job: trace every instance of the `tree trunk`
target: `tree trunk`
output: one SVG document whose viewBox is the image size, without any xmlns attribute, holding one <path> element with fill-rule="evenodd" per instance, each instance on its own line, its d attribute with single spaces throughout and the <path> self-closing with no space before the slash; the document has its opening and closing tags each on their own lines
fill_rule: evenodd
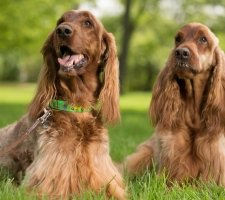
<svg viewBox="0 0 225 200">
<path fill-rule="evenodd" d="M 124 91 L 124 86 L 127 68 L 127 61 L 129 46 L 130 40 L 133 30 L 133 26 L 131 20 L 130 14 L 131 4 L 132 0 L 126 0 L 125 5 L 125 10 L 123 22 L 124 31 L 122 36 L 121 45 L 121 51 L 119 56 L 120 68 L 120 77 L 121 93 L 125 92 Z"/>
</svg>

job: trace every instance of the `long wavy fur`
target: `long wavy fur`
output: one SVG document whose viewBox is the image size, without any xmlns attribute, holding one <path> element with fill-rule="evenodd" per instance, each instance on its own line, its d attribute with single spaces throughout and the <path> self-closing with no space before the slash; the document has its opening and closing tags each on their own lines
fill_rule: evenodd
<svg viewBox="0 0 225 200">
<path fill-rule="evenodd" d="M 99 94 L 100 112 L 103 119 L 106 123 L 114 123 L 120 120 L 119 101 L 119 65 L 117 55 L 116 45 L 114 37 L 111 33 L 104 31 L 102 41 L 103 41 L 105 50 L 102 56 L 104 58 L 103 75 L 103 83 Z M 57 79 L 56 72 L 57 65 L 55 61 L 56 56 L 53 47 L 53 34 L 50 34 L 43 46 L 42 51 L 44 63 L 40 72 L 37 91 L 30 105 L 29 110 L 29 114 L 32 119 L 38 118 L 40 114 L 48 106 L 50 101 L 54 98 L 57 92 L 56 83 Z"/>
<path fill-rule="evenodd" d="M 160 172 L 165 170 L 168 174 L 169 180 L 174 180 L 178 181 L 185 180 L 190 180 L 197 178 L 207 181 L 213 180 L 220 185 L 225 186 L 225 94 L 225 56 L 218 44 L 218 40 L 214 34 L 204 25 L 197 23 L 190 23 L 183 27 L 180 32 L 183 38 L 184 44 L 181 42 L 182 47 L 189 48 L 195 61 L 194 65 L 198 66 L 198 62 L 205 66 L 204 70 L 191 75 L 186 71 L 182 71 L 183 74 L 179 74 L 180 70 L 176 68 L 176 56 L 175 52 L 177 48 L 180 48 L 178 43 L 172 51 L 164 68 L 159 75 L 153 89 L 149 113 L 155 128 L 155 133 L 150 139 L 146 141 L 138 147 L 137 151 L 126 158 L 125 163 L 126 168 L 129 173 L 135 175 L 139 174 L 145 170 L 152 167 L 152 163 L 155 163 L 156 170 Z M 206 51 L 197 41 L 196 37 L 204 33 L 208 40 Z M 207 66 L 201 59 L 207 59 Z M 193 50 L 190 48 L 197 48 Z"/>
</svg>

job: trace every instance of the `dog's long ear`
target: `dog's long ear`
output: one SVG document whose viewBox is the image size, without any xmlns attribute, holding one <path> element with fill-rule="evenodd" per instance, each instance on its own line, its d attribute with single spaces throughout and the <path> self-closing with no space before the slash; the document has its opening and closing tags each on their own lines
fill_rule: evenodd
<svg viewBox="0 0 225 200">
<path fill-rule="evenodd" d="M 225 125 L 225 107 L 224 109 L 225 101 L 225 88 L 224 90 L 225 84 L 225 56 L 223 51 L 218 47 L 217 47 L 214 52 L 214 58 L 211 75 L 210 79 L 208 82 L 208 86 L 209 90 L 208 92 L 208 96 L 205 107 L 203 111 L 203 120 L 205 123 L 205 128 L 206 128 L 208 132 L 219 132 L 218 128 L 224 127 Z"/>
<path fill-rule="evenodd" d="M 39 75 L 37 90 L 35 95 L 29 107 L 29 115 L 32 119 L 36 119 L 43 111 L 43 109 L 47 107 L 50 101 L 55 95 L 55 90 L 56 92 L 55 85 L 56 71 L 54 57 L 57 55 L 54 55 L 53 44 L 53 34 L 50 34 L 44 44 L 41 51 L 43 56 L 43 62 L 44 62 Z"/>
<path fill-rule="evenodd" d="M 113 123 L 119 120 L 120 119 L 119 102 L 119 64 L 117 56 L 117 50 L 115 41 L 114 37 L 111 33 L 107 33 L 106 30 L 103 34 L 102 45 L 102 49 L 104 50 L 104 54 L 103 85 L 99 95 L 100 107 L 101 114 L 103 118 L 104 121 L 108 123 Z"/>
<path fill-rule="evenodd" d="M 150 108 L 149 110 L 150 116 L 154 125 L 157 126 L 168 127 L 166 128 L 176 127 L 179 123 L 177 119 L 181 119 L 183 115 L 183 113 L 182 113 L 184 109 L 182 105 L 179 88 L 176 78 L 174 75 L 174 70 L 175 62 L 173 58 L 174 51 L 173 50 L 171 54 L 169 57 L 165 67 L 164 68 L 159 75 L 153 88 L 152 97 Z"/>
</svg>

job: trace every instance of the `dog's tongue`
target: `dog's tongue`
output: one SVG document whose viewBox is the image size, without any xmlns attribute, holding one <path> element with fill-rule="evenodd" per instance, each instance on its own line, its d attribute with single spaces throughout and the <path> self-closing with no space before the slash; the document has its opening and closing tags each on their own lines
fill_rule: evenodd
<svg viewBox="0 0 225 200">
<path fill-rule="evenodd" d="M 67 55 L 62 57 L 64 58 L 58 58 L 58 61 L 60 65 L 70 67 L 74 65 L 75 65 L 80 62 L 83 57 L 83 56 L 82 54 L 79 54 L 75 55 Z"/>
</svg>

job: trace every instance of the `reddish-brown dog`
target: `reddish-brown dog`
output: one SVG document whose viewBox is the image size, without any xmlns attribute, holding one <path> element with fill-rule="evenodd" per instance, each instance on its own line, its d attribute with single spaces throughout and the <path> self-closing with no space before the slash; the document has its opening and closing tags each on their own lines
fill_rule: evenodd
<svg viewBox="0 0 225 200">
<path fill-rule="evenodd" d="M 22 134 L 39 117 L 43 114 L 43 110 L 50 105 L 52 114 L 47 123 L 44 127 L 38 127 L 32 137 L 26 140 L 13 151 L 9 155 L 5 155 L 0 158 L 0 163 L 12 170 L 16 174 L 19 170 L 26 171 L 24 183 L 28 188 L 35 189 L 38 193 L 47 195 L 54 198 L 67 198 L 74 195 L 79 197 L 84 192 L 90 190 L 96 192 L 100 192 L 105 189 L 108 196 L 112 196 L 118 199 L 125 199 L 125 191 L 123 182 L 121 176 L 115 167 L 109 155 L 109 146 L 107 130 L 103 127 L 103 123 L 115 122 L 120 119 L 119 106 L 119 95 L 118 64 L 116 47 L 113 35 L 107 32 L 99 21 L 90 13 L 86 11 L 69 11 L 62 15 L 58 21 L 55 30 L 50 34 L 43 47 L 42 51 L 44 60 L 44 64 L 40 75 L 37 92 L 29 108 L 28 114 L 18 122 L 7 127 L 1 130 L 1 146 L 6 146 L 12 142 Z M 62 106 L 57 105 L 63 103 Z"/>
<path fill-rule="evenodd" d="M 144 170 L 151 168 L 153 161 L 158 171 L 166 170 L 168 174 L 169 180 L 175 180 L 180 181 L 195 178 L 199 178 L 207 181 L 212 180 L 221 185 L 225 186 L 225 58 L 224 53 L 219 47 L 217 38 L 206 26 L 199 23 L 190 23 L 181 28 L 178 32 L 175 38 L 175 48 L 173 49 L 165 67 L 160 74 L 154 86 L 150 108 L 150 114 L 156 131 L 152 138 L 139 146 L 137 152 L 127 158 L 126 165 L 128 172 L 134 174 L 138 174 Z"/>
</svg>

